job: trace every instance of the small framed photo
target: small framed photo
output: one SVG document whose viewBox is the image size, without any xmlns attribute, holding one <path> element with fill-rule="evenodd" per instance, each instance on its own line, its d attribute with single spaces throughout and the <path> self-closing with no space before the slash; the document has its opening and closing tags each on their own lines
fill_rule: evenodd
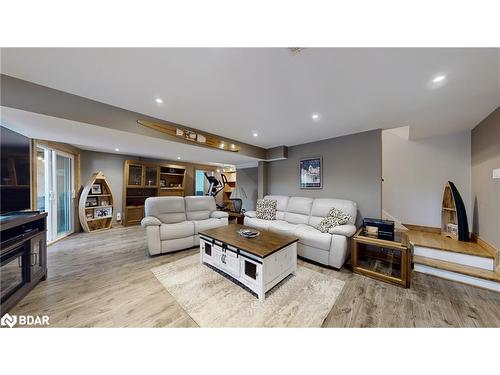
<svg viewBox="0 0 500 375">
<path fill-rule="evenodd" d="M 166 179 L 160 179 L 160 187 L 166 187 Z"/>
<path fill-rule="evenodd" d="M 100 183 L 95 183 L 92 185 L 91 192 L 94 195 L 98 195 L 102 194 L 102 184 Z"/>
<path fill-rule="evenodd" d="M 104 208 L 98 208 L 94 209 L 94 218 L 107 217 L 112 216 L 112 207 L 106 207 Z"/>
<path fill-rule="evenodd" d="M 102 199 L 100 205 L 103 206 L 107 206 L 109 205 L 109 201 L 106 199 Z"/>
<path fill-rule="evenodd" d="M 87 210 L 86 213 L 86 218 L 88 219 L 92 219 L 94 218 L 92 210 Z"/>
<path fill-rule="evenodd" d="M 96 197 L 88 197 L 86 201 L 86 207 L 93 207 L 98 206 L 98 198 Z"/>
<path fill-rule="evenodd" d="M 322 157 L 313 157 L 311 158 L 304 158 L 299 161 L 299 189 L 322 189 Z"/>
</svg>

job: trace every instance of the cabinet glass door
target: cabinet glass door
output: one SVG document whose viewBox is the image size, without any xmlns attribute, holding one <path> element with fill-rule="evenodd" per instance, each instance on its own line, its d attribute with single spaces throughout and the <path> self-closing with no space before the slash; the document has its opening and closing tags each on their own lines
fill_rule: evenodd
<svg viewBox="0 0 500 375">
<path fill-rule="evenodd" d="M 143 184 L 143 169 L 142 165 L 129 165 L 128 168 L 128 185 L 131 186 L 142 186 Z"/>
<path fill-rule="evenodd" d="M 145 169 L 145 185 L 148 186 L 157 186 L 158 184 L 158 168 L 154 166 L 146 166 Z"/>
</svg>

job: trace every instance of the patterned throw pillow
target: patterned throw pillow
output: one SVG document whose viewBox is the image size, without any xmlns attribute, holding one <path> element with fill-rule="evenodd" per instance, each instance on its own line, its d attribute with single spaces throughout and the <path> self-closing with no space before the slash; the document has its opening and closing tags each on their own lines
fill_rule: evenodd
<svg viewBox="0 0 500 375">
<path fill-rule="evenodd" d="M 351 220 L 351 216 L 336 208 L 332 208 L 329 212 L 328 216 L 322 219 L 316 228 L 320 231 L 324 233 L 328 232 L 332 227 L 346 224 Z"/>
<path fill-rule="evenodd" d="M 260 219 L 269 220 L 276 220 L 277 202 L 276 200 L 260 199 L 257 201 L 256 210 L 256 217 Z"/>
</svg>

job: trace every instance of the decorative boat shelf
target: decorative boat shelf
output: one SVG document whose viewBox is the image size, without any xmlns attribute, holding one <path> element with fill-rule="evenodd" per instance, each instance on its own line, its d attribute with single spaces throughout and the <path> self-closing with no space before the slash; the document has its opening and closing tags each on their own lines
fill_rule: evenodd
<svg viewBox="0 0 500 375">
<path fill-rule="evenodd" d="M 467 216 L 464 203 L 456 187 L 453 182 L 448 181 L 445 187 L 443 195 L 441 218 L 442 216 L 441 233 L 442 235 L 461 241 L 469 241 L 469 237 Z"/>
<path fill-rule="evenodd" d="M 95 172 L 89 179 L 82 191 L 79 202 L 79 215 L 81 226 L 85 232 L 94 232 L 108 229 L 111 227 L 113 215 L 113 198 L 111 190 L 106 178 L 102 172 Z"/>
</svg>

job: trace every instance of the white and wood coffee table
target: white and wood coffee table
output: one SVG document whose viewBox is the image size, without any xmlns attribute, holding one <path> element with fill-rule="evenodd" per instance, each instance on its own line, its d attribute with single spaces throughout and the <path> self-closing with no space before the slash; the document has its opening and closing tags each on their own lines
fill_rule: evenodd
<svg viewBox="0 0 500 375">
<path fill-rule="evenodd" d="M 295 273 L 297 265 L 297 244 L 298 238 L 291 236 L 283 235 L 260 229 L 260 236 L 253 238 L 247 238 L 240 236 L 237 232 L 245 226 L 238 224 L 231 224 L 227 226 L 207 230 L 200 232 L 200 261 L 210 265 L 230 276 L 256 293 L 262 302 L 265 298 L 265 293 L 289 275 Z"/>
</svg>

